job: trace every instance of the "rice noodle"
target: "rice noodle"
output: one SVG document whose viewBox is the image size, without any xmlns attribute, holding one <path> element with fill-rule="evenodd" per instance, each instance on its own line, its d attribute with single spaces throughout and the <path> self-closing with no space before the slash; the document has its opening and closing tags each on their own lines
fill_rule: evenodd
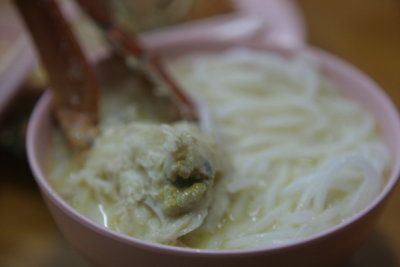
<svg viewBox="0 0 400 267">
<path fill-rule="evenodd" d="M 121 165 L 136 143 L 146 145 L 150 134 L 157 134 L 145 123 L 127 123 L 141 120 L 140 94 L 131 88 L 132 84 L 104 97 L 101 109 L 102 138 L 111 139 L 101 146 L 101 160 L 92 160 L 93 167 L 73 175 L 73 157 L 57 138 L 54 151 L 54 165 L 51 171 L 52 182 L 57 191 L 75 208 L 93 220 L 113 230 L 155 242 L 198 248 L 221 249 L 237 249 L 264 246 L 275 246 L 319 233 L 341 223 L 362 210 L 379 192 L 383 186 L 390 161 L 389 149 L 383 140 L 375 119 L 358 104 L 340 94 L 336 85 L 322 74 L 317 63 L 309 55 L 301 54 L 287 59 L 272 53 L 254 51 L 247 49 L 234 49 L 217 54 L 201 53 L 170 61 L 168 67 L 178 83 L 197 99 L 200 107 L 206 105 L 207 109 L 201 108 L 202 117 L 208 118 L 202 125 L 206 133 L 214 137 L 226 153 L 214 153 L 225 161 L 225 154 L 231 163 L 231 171 L 221 167 L 221 179 L 212 191 L 213 198 L 202 212 L 194 211 L 192 216 L 178 220 L 167 219 L 156 206 L 152 197 L 146 197 L 146 183 L 134 168 L 126 168 Z M 152 166 L 161 166 L 165 156 L 143 147 L 141 155 L 133 154 L 129 161 L 136 160 L 149 177 L 160 177 Z M 121 125 L 133 128 L 132 135 L 115 134 Z M 125 171 L 115 173 L 111 172 L 105 178 L 98 169 L 121 169 Z M 219 152 L 216 145 L 209 145 L 210 151 Z M 168 141 L 170 136 L 163 125 Z M 161 225 L 168 226 L 163 231 Z"/>
<path fill-rule="evenodd" d="M 225 147 L 231 157 L 234 169 L 226 185 L 226 192 L 221 192 L 214 202 L 224 213 L 214 217 L 212 209 L 204 224 L 181 239 L 183 245 L 200 248 L 236 249 L 260 246 L 273 246 L 295 239 L 303 238 L 325 230 L 356 214 L 372 201 L 381 189 L 389 163 L 389 152 L 380 135 L 378 127 L 373 117 L 356 103 L 341 95 L 334 84 L 321 74 L 317 64 L 309 55 L 300 55 L 289 60 L 271 53 L 254 51 L 247 49 L 233 49 L 219 54 L 197 54 L 169 62 L 169 69 L 181 86 L 206 103 L 215 121 L 211 130 Z"/>
</svg>

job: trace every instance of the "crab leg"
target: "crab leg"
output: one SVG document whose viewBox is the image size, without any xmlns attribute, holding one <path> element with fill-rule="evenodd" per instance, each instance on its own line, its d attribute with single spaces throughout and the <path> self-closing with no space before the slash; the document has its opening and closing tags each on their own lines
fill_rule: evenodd
<svg viewBox="0 0 400 267">
<path fill-rule="evenodd" d="M 53 89 L 55 113 L 63 131 L 70 144 L 73 148 L 82 149 L 88 148 L 91 144 L 96 134 L 98 95 L 99 88 L 92 68 L 86 59 L 69 25 L 57 4 L 55 0 L 14 0 L 15 3 L 30 32 L 41 60 L 48 74 L 52 91 Z"/>
<path fill-rule="evenodd" d="M 165 91 L 171 95 L 180 112 L 183 119 L 190 120 L 198 120 L 198 116 L 195 105 L 191 99 L 182 91 L 168 74 L 165 69 L 160 58 L 154 55 L 149 55 L 136 37 L 129 34 L 115 24 L 112 19 L 108 8 L 104 1 L 96 0 L 77 0 L 81 5 L 98 25 L 112 44 L 130 64 L 127 65 L 142 72 L 150 83 L 161 92 Z"/>
</svg>

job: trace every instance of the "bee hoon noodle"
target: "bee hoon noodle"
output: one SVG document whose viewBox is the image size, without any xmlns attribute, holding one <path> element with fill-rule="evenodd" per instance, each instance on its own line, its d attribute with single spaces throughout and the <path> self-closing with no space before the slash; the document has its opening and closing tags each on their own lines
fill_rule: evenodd
<svg viewBox="0 0 400 267">
<path fill-rule="evenodd" d="M 285 59 L 275 54 L 244 49 L 231 50 L 220 54 L 205 54 L 189 56 L 171 64 L 170 69 L 183 88 L 187 89 L 191 94 L 207 103 L 214 121 L 214 133 L 230 155 L 234 168 L 226 184 L 229 197 L 223 194 L 216 196 L 212 209 L 225 211 L 222 219 L 210 212 L 204 224 L 194 232 L 183 238 L 185 244 L 193 247 L 234 249 L 278 245 L 315 234 L 338 224 L 352 216 L 372 201 L 381 189 L 389 162 L 389 152 L 380 135 L 377 123 L 369 113 L 357 104 L 340 94 L 335 85 L 321 74 L 317 65 L 308 55 L 300 55 L 291 59 Z"/>
<path fill-rule="evenodd" d="M 140 122 L 140 115 L 121 90 L 116 98 L 105 98 L 107 109 L 104 130 L 96 142 L 83 169 L 77 171 L 66 164 L 71 156 L 67 153 L 56 153 L 53 159 L 56 163 L 51 172 L 52 185 L 75 208 L 96 222 L 117 231 L 150 241 L 179 246 L 214 249 L 238 249 L 265 246 L 274 246 L 320 233 L 352 217 L 374 199 L 382 188 L 390 162 L 390 154 L 374 117 L 358 104 L 340 93 L 336 85 L 325 76 L 310 55 L 301 54 L 286 59 L 274 53 L 238 48 L 218 53 L 204 52 L 167 61 L 167 68 L 179 84 L 193 96 L 206 104 L 211 117 L 210 138 L 190 124 L 164 125 L 160 127 L 153 123 Z M 122 111 L 115 118 L 124 118 L 122 123 L 112 117 L 112 110 Z M 192 155 L 185 159 L 184 151 Z M 62 151 L 60 144 L 55 150 Z M 194 179 L 190 184 L 186 179 Z M 185 166 L 188 162 L 194 166 Z"/>
</svg>

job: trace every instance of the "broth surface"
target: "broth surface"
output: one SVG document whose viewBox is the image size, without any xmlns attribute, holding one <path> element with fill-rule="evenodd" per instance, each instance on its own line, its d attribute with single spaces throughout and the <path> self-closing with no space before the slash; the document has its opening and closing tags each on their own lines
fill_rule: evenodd
<svg viewBox="0 0 400 267">
<path fill-rule="evenodd" d="M 226 249 L 236 249 L 263 246 L 274 246 L 313 235 L 341 223 L 363 209 L 381 190 L 390 161 L 390 153 L 381 136 L 378 124 L 372 116 L 358 104 L 340 94 L 337 86 L 320 72 L 319 67 L 309 55 L 299 55 L 288 60 L 272 53 L 252 51 L 244 48 L 237 48 L 217 54 L 205 53 L 184 57 L 169 63 L 169 69 L 180 85 L 195 97 L 207 104 L 213 121 L 211 136 L 215 141 L 206 141 L 220 171 L 206 209 L 201 220 L 196 221 L 195 227 L 187 228 L 173 239 L 146 238 L 151 241 L 197 248 Z M 95 221 L 117 231 L 146 239 L 138 234 L 127 231 L 118 220 L 111 219 L 108 210 L 114 210 L 118 198 L 127 199 L 114 193 L 108 202 L 94 198 L 91 194 L 85 195 L 76 190 L 80 185 L 71 181 L 70 157 L 60 142 L 55 147 L 55 153 L 64 154 L 55 158 L 55 166 L 52 171 L 51 180 L 58 192 L 76 208 Z M 143 121 L 143 117 L 125 94 L 133 94 L 130 90 L 113 92 L 103 105 L 103 120 L 105 124 L 121 127 L 132 121 Z M 71 196 L 85 199 L 84 204 L 71 202 Z M 129 217 L 135 217 L 139 210 L 132 207 Z M 155 213 L 153 219 L 159 223 L 163 217 Z M 139 189 L 131 187 L 132 195 Z"/>
</svg>

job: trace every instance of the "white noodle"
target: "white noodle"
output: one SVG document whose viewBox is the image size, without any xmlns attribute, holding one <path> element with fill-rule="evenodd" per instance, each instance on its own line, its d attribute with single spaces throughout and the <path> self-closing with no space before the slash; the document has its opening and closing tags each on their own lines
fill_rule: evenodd
<svg viewBox="0 0 400 267">
<path fill-rule="evenodd" d="M 176 245 L 215 249 L 235 249 L 262 246 L 275 246 L 316 234 L 349 219 L 371 202 L 381 189 L 390 161 L 390 153 L 380 134 L 377 124 L 373 117 L 357 104 L 341 95 L 332 81 L 322 75 L 317 64 L 309 54 L 303 54 L 290 58 L 284 58 L 272 53 L 243 49 L 231 49 L 223 53 L 194 55 L 170 62 L 169 67 L 177 82 L 199 101 L 203 117 L 207 119 L 202 126 L 205 131 L 216 138 L 226 150 L 232 165 L 230 172 L 225 174 L 219 187 L 215 187 L 214 198 L 205 220 L 198 214 L 192 218 L 196 227 L 189 229 L 184 221 L 171 221 L 168 228 L 171 233 L 182 228 L 185 235 L 177 240 Z M 145 187 L 130 169 L 118 174 L 119 178 L 103 179 L 101 175 L 65 175 L 71 170 L 55 165 L 51 177 L 64 177 L 53 181 L 60 193 L 74 207 L 99 223 L 131 236 L 145 228 L 156 236 L 169 236 L 160 227 L 162 215 L 149 200 L 142 199 Z M 124 94 L 116 94 L 105 105 L 103 113 L 106 123 L 112 124 L 119 108 L 128 109 L 118 117 L 121 124 L 138 114 L 138 110 L 130 105 Z M 58 143 L 57 162 L 62 162 L 61 158 L 71 156 Z M 125 164 L 121 162 L 104 160 L 101 165 L 107 169 L 109 164 Z M 121 142 L 120 153 L 129 153 L 127 143 Z M 139 161 L 140 166 L 147 166 L 150 162 L 146 158 Z M 132 220 L 137 223 L 134 228 L 125 222 Z M 141 140 L 134 140 L 144 144 L 147 137 L 143 135 Z M 103 152 L 114 151 L 113 147 L 105 147 Z M 111 219 L 107 221 L 104 215 L 105 211 Z M 106 136 L 113 136 L 114 132 L 107 132 Z M 139 218 L 153 218 L 144 222 Z M 155 162 L 162 161 L 155 156 Z M 144 205 L 131 205 L 139 202 Z"/>
<path fill-rule="evenodd" d="M 226 188 L 231 195 L 220 194 L 226 213 L 217 224 L 210 210 L 213 226 L 208 218 L 203 226 L 185 237 L 184 244 L 196 247 L 233 249 L 258 246 L 273 246 L 315 234 L 341 222 L 358 212 L 377 195 L 382 186 L 390 155 L 379 134 L 374 118 L 354 102 L 340 95 L 334 84 L 320 73 L 317 65 L 310 55 L 300 55 L 289 60 L 272 53 L 252 51 L 248 49 L 233 49 L 224 53 L 193 55 L 170 63 L 170 70 L 179 83 L 192 94 L 198 96 L 207 103 L 211 114 L 215 118 L 214 130 L 232 158 L 233 170 Z M 219 203 L 219 195 L 214 203 Z"/>
</svg>

